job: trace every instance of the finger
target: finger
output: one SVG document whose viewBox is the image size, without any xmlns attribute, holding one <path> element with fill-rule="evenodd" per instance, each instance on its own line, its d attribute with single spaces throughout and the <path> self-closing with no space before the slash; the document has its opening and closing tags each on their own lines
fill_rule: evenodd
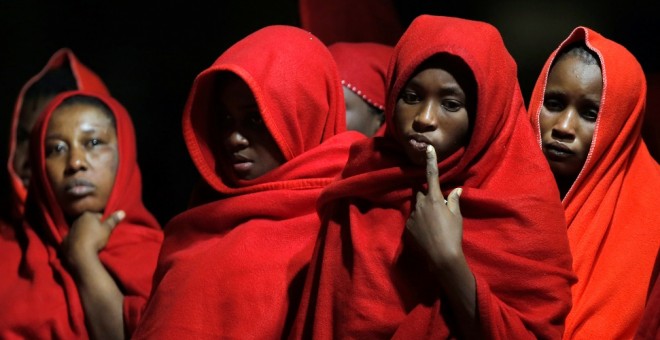
<svg viewBox="0 0 660 340">
<path fill-rule="evenodd" d="M 428 185 L 428 192 L 430 196 L 433 200 L 441 201 L 445 199 L 444 198 L 440 189 L 438 178 L 437 156 L 434 147 L 428 144 L 426 151 L 427 164 L 426 165 L 426 173 Z"/>
<path fill-rule="evenodd" d="M 119 222 L 124 219 L 125 215 L 125 213 L 123 210 L 119 210 L 110 215 L 104 222 L 111 230 L 114 229 Z"/>
<path fill-rule="evenodd" d="M 419 190 L 416 194 L 416 198 L 415 203 L 416 203 L 415 208 L 419 207 L 425 197 L 424 193 L 420 191 Z"/>
<path fill-rule="evenodd" d="M 452 213 L 456 216 L 461 216 L 460 205 L 459 199 L 462 193 L 463 188 L 456 188 L 449 194 L 447 202 L 447 206 Z"/>
</svg>

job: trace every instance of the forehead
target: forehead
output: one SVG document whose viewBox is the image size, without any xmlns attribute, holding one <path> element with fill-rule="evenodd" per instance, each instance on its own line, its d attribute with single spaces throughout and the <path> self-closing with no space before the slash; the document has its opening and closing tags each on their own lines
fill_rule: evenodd
<svg viewBox="0 0 660 340">
<path fill-rule="evenodd" d="M 53 113 L 48 124 L 48 130 L 55 128 L 59 129 L 64 128 L 83 128 L 87 126 L 91 126 L 105 128 L 113 128 L 112 120 L 103 109 L 90 104 L 77 103 L 58 107 Z"/>
<path fill-rule="evenodd" d="M 591 64 L 586 62 L 578 56 L 570 55 L 564 55 L 562 58 L 558 59 L 550 71 L 548 79 L 549 83 L 553 82 L 572 83 L 593 83 L 593 85 L 602 85 L 602 73 L 600 67 L 596 64 Z"/>
</svg>

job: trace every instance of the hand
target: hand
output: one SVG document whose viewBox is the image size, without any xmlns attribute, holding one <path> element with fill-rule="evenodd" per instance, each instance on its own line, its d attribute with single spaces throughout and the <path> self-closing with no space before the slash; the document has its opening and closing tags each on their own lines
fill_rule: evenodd
<svg viewBox="0 0 660 340">
<path fill-rule="evenodd" d="M 102 215 L 98 213 L 85 212 L 73 222 L 68 235 L 63 239 L 62 248 L 69 265 L 76 267 L 80 264 L 80 260 L 96 254 L 105 247 L 112 232 L 116 226 L 125 216 L 125 211 L 119 210 L 108 217 L 105 221 L 101 221 Z"/>
<path fill-rule="evenodd" d="M 432 146 L 428 146 L 426 152 L 427 159 L 426 170 L 428 186 L 428 195 L 418 191 L 416 198 L 416 205 L 406 223 L 406 228 L 423 252 L 427 255 L 433 270 L 440 271 L 452 271 L 457 266 L 462 266 L 465 262 L 462 247 L 462 217 L 459 204 L 459 198 L 462 192 L 461 188 L 454 189 L 445 201 L 439 185 L 436 153 Z"/>
</svg>

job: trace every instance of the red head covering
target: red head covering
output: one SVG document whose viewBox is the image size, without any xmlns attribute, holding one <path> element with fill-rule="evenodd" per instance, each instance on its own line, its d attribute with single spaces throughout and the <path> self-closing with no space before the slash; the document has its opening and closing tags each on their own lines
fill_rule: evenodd
<svg viewBox="0 0 660 340">
<path fill-rule="evenodd" d="M 83 309 L 74 280 L 65 268 L 59 256 L 61 242 L 68 232 L 69 226 L 52 190 L 46 171 L 45 156 L 45 140 L 49 119 L 63 100 L 76 95 L 85 95 L 100 99 L 112 110 L 116 121 L 119 163 L 113 188 L 104 211 L 104 219 L 117 210 L 125 210 L 126 216 L 113 231 L 106 246 L 99 254 L 100 260 L 117 283 L 124 296 L 124 321 L 128 335 L 134 329 L 150 291 L 152 277 L 162 239 L 162 233 L 156 220 L 143 206 L 141 198 L 141 177 L 137 162 L 135 136 L 131 120 L 125 109 L 116 101 L 110 97 L 82 91 L 69 91 L 56 96 L 46 108 L 35 125 L 31 138 L 32 179 L 27 200 L 24 227 L 24 236 L 27 242 L 19 267 L 2 277 L 8 285 L 0 291 L 0 308 L 6 311 L 0 318 L 0 337 L 53 338 L 88 338 Z"/>
<path fill-rule="evenodd" d="M 341 79 L 341 83 L 371 105 L 381 110 L 384 110 L 385 98 L 385 84 L 388 64 L 392 53 L 393 47 L 381 44 L 368 42 L 359 43 L 339 42 L 328 47 L 338 67 Z"/>
<path fill-rule="evenodd" d="M 346 161 L 350 143 L 360 138 L 360 133 L 348 132 L 334 136 L 345 129 L 344 102 L 336 66 L 326 47 L 313 35 L 298 28 L 285 26 L 269 26 L 251 34 L 231 47 L 219 57 L 213 65 L 198 76 L 193 84 L 183 118 L 183 130 L 189 152 L 204 181 L 220 195 L 222 199 L 193 208 L 175 217 L 165 228 L 166 234 L 155 278 L 156 287 L 137 333 L 136 338 L 241 338 L 248 335 L 254 338 L 278 338 L 287 331 L 302 289 L 301 279 L 308 264 L 320 223 L 315 210 L 315 203 L 321 189 L 338 175 Z M 214 111 L 209 106 L 214 97 L 213 81 L 219 72 L 232 72 L 246 82 L 254 95 L 264 122 L 286 160 L 283 165 L 254 180 L 242 181 L 238 187 L 229 186 L 215 170 L 215 164 L 226 160 L 216 158 L 208 124 Z"/>
<path fill-rule="evenodd" d="M 455 18 L 424 15 L 414 20 L 395 48 L 388 75 L 387 122 L 391 122 L 395 102 L 401 89 L 421 63 L 439 53 L 448 53 L 461 58 L 473 72 L 478 87 L 476 119 L 469 144 L 438 164 L 440 182 L 445 195 L 456 186 L 464 189 L 460 202 L 463 219 L 463 250 L 476 279 L 477 311 L 486 339 L 560 338 L 564 318 L 570 308 L 571 261 L 558 192 L 547 163 L 534 143 L 516 76 L 516 64 L 507 51 L 497 30 L 489 24 Z M 414 193 L 426 183 L 425 168 L 412 165 L 401 148 L 391 137 L 392 124 L 388 124 L 386 135 L 355 143 L 341 179 L 328 186 L 319 198 L 319 210 L 323 224 L 308 276 L 299 315 L 294 326 L 295 336 L 321 338 L 444 338 L 457 336 L 450 323 L 452 312 L 445 307 L 433 276 L 402 240 Z"/>
<path fill-rule="evenodd" d="M 620 45 L 585 27 L 578 27 L 570 35 L 551 55 L 545 65 L 533 91 L 529 111 L 538 144 L 541 140 L 539 118 L 548 74 L 558 52 L 570 43 L 582 41 L 599 56 L 603 77 L 603 92 L 598 116 L 588 157 L 580 173 L 563 200 L 570 244 L 574 259 L 574 268 L 579 281 L 573 288 L 573 308 L 566 321 L 566 337 L 629 338 L 633 336 L 641 315 L 657 250 L 660 245 L 660 211 L 657 207 L 657 195 L 660 190 L 660 167 L 650 156 L 640 134 L 646 97 L 646 83 L 642 68 L 632 54 Z"/>
<path fill-rule="evenodd" d="M 63 67 L 65 64 L 69 66 L 77 83 L 78 89 L 105 95 L 110 94 L 102 81 L 98 76 L 79 61 L 70 49 L 63 48 L 54 53 L 46 65 L 41 71 L 30 79 L 21 89 L 14 108 L 11 124 L 9 139 L 9 156 L 7 165 L 10 176 L 11 190 L 11 212 L 15 218 L 22 216 L 23 208 L 27 194 L 27 190 L 20 178 L 16 173 L 13 164 L 16 145 L 17 131 L 20 115 L 25 93 L 48 72 Z"/>
</svg>

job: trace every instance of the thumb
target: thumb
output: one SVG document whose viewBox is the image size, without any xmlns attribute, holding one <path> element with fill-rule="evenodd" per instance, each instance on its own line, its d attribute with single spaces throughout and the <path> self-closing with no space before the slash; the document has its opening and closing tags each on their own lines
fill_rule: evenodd
<svg viewBox="0 0 660 340">
<path fill-rule="evenodd" d="M 455 188 L 449 195 L 447 202 L 447 206 L 450 211 L 455 215 L 461 217 L 460 204 L 459 199 L 462 193 L 463 189 L 461 188 Z"/>
<path fill-rule="evenodd" d="M 123 210 L 119 210 L 110 215 L 104 222 L 111 230 L 115 228 L 117 224 L 123 220 L 126 214 Z"/>
</svg>

